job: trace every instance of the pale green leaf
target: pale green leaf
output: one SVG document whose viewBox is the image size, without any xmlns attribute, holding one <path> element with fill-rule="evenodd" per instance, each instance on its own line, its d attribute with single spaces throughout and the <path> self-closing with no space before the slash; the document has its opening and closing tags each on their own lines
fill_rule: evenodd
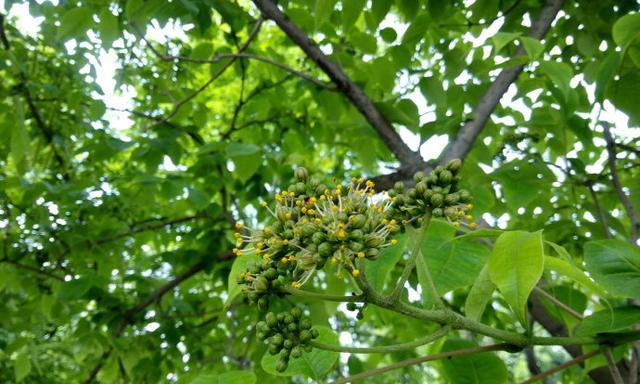
<svg viewBox="0 0 640 384">
<path fill-rule="evenodd" d="M 595 241 L 587 242 L 584 247 L 584 257 L 587 270 L 596 282 L 600 283 L 604 288 L 612 294 L 617 296 L 631 298 L 640 298 L 640 249 L 620 240 L 612 239 L 606 239 Z"/>
<path fill-rule="evenodd" d="M 526 306 L 528 297 L 542 275 L 544 265 L 542 231 L 532 233 L 523 231 L 511 231 L 501 234 L 495 244 L 488 263 L 490 279 L 497 287 L 516 314 L 521 324 L 528 328 L 528 322 L 526 318 Z"/>
<path fill-rule="evenodd" d="M 632 14 L 628 14 L 622 17 L 615 22 L 612 29 L 612 35 L 616 44 L 624 49 L 640 36 L 640 13 L 634 13 Z"/>
<path fill-rule="evenodd" d="M 583 320 L 578 327 L 576 334 L 580 336 L 588 336 L 603 332 L 611 332 L 624 330 L 640 323 L 640 308 L 631 306 L 627 307 L 622 307 L 602 310 L 594 313 Z"/>
<path fill-rule="evenodd" d="M 494 352 L 483 352 L 481 353 L 473 354 L 446 359 L 442 360 L 443 371 L 447 383 L 452 384 L 498 384 L 507 383 L 509 377 L 506 365 Z M 478 347 L 475 343 L 467 340 L 456 338 L 448 338 L 442 347 L 440 352 L 446 352 Z"/>
<path fill-rule="evenodd" d="M 496 287 L 491 281 L 489 274 L 488 265 L 485 265 L 481 271 L 469 292 L 465 304 L 465 313 L 467 317 L 473 320 L 479 321 L 481 318 L 487 305 L 491 300 L 493 292 L 495 291 Z"/>
<path fill-rule="evenodd" d="M 246 271 L 248 266 L 252 263 L 257 263 L 261 261 L 261 257 L 251 254 L 243 254 L 243 255 L 236 257 L 232 265 L 231 270 L 228 277 L 227 292 L 227 298 L 225 306 L 228 306 L 241 291 L 241 287 L 238 283 L 237 280 L 241 273 Z"/>
<path fill-rule="evenodd" d="M 16 380 L 17 382 L 21 382 L 31 371 L 32 367 L 30 355 L 25 351 L 21 351 L 23 352 L 18 353 L 14 365 L 14 369 Z"/>
<path fill-rule="evenodd" d="M 520 36 L 520 33 L 499 32 L 492 36 L 491 38 L 495 47 L 495 53 L 499 52 L 502 48 Z"/>
<path fill-rule="evenodd" d="M 77 38 L 82 37 L 89 28 L 94 25 L 93 18 L 93 13 L 91 9 L 84 7 L 77 7 L 79 8 L 74 8 L 66 12 L 62 18 L 60 27 L 58 28 L 56 37 L 60 40 L 65 40 L 71 38 Z"/>
</svg>

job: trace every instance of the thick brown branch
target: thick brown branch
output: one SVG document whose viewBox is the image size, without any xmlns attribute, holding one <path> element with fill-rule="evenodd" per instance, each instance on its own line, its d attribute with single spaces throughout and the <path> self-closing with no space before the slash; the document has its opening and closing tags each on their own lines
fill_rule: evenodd
<svg viewBox="0 0 640 384">
<path fill-rule="evenodd" d="M 474 109 L 473 114 L 473 119 L 467 122 L 458 132 L 454 140 L 445 150 L 442 156 L 443 162 L 456 158 L 465 158 L 467 154 L 471 149 L 477 137 L 482 130 L 504 94 L 505 94 L 511 84 L 514 83 L 524 68 L 524 64 L 504 69 L 500 73 L 484 94 Z M 540 40 L 546 35 L 563 4 L 565 0 L 548 0 L 538 16 L 532 25 L 528 36 Z M 516 52 L 514 57 L 523 56 L 527 55 L 522 44 Z"/>
<path fill-rule="evenodd" d="M 461 127 L 453 141 L 446 147 L 441 156 L 439 163 L 444 164 L 451 159 L 457 158 L 464 159 L 471 149 L 477 138 L 510 85 L 514 83 L 525 66 L 520 65 L 503 69 L 480 99 L 473 111 L 473 119 Z M 528 36 L 541 40 L 550 28 L 552 23 L 563 4 L 565 0 L 548 0 L 533 23 Z M 380 189 L 390 189 L 396 181 L 411 181 L 411 176 L 417 169 L 410 167 L 404 167 L 392 174 L 380 176 L 372 179 Z M 515 52 L 515 57 L 527 55 L 522 45 Z M 433 164 L 428 164 L 421 169 L 427 173 L 433 168 Z"/>
<path fill-rule="evenodd" d="M 272 0 L 253 0 L 264 16 L 274 21 L 278 26 L 294 43 L 300 47 L 311 60 L 315 62 L 322 71 L 335 83 L 337 87 L 353 104 L 373 127 L 390 150 L 404 166 L 414 166 L 423 162 L 418 153 L 412 151 L 403 141 L 399 135 L 361 88 L 356 85 L 344 72 L 341 68 L 327 57 L 310 37 L 305 34 L 302 30 L 288 19 Z"/>
<path fill-rule="evenodd" d="M 201 260 L 162 286 L 157 289 L 140 302 L 124 312 L 124 315 L 113 336 L 117 338 L 122 335 L 126 327 L 132 323 L 136 315 L 152 304 L 160 301 L 163 296 L 194 275 L 202 271 L 207 264 L 206 260 Z M 93 382 L 111 352 L 111 348 L 103 353 L 85 381 L 86 384 Z M 233 254 L 230 250 L 218 256 L 217 261 L 227 260 L 233 257 Z"/>
</svg>

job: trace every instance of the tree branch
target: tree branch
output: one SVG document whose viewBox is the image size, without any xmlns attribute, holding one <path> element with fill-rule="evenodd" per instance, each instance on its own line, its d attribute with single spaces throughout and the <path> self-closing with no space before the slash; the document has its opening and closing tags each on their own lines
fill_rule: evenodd
<svg viewBox="0 0 640 384">
<path fill-rule="evenodd" d="M 605 122 L 601 122 L 603 129 L 604 138 L 606 142 L 606 148 L 609 159 L 608 164 L 611 175 L 611 181 L 614 187 L 631 223 L 630 238 L 630 242 L 635 245 L 638 239 L 638 232 L 640 228 L 640 218 L 634 208 L 633 205 L 625 193 L 618 177 L 616 166 L 616 159 L 615 142 L 610 131 L 609 123 Z"/>
<path fill-rule="evenodd" d="M 135 316 L 150 305 L 161 300 L 163 296 L 188 279 L 203 270 L 207 263 L 204 259 L 195 264 L 187 270 L 178 275 L 170 281 L 157 289 L 143 300 L 126 311 L 124 313 L 123 317 L 115 331 L 114 337 L 119 338 L 123 334 L 126 327 L 133 322 Z M 83 382 L 86 384 L 93 382 L 113 349 L 109 349 L 103 353 L 85 381 Z M 217 260 L 225 260 L 230 259 L 233 255 L 232 251 L 228 251 L 218 256 Z"/>
<path fill-rule="evenodd" d="M 580 363 L 590 358 L 595 356 L 600 353 L 597 349 L 592 352 L 579 356 L 564 363 L 558 366 L 531 377 L 520 384 L 529 384 L 534 383 L 543 379 L 553 374 L 569 367 Z"/>
<path fill-rule="evenodd" d="M 360 347 L 338 346 L 326 344 L 320 342 L 312 341 L 310 343 L 313 347 L 325 350 L 344 353 L 364 354 L 379 353 L 391 353 L 416 348 L 423 345 L 428 344 L 445 336 L 449 332 L 450 327 L 446 326 L 431 334 L 414 340 L 409 342 L 401 343 L 392 345 L 372 347 Z"/>
<path fill-rule="evenodd" d="M 14 260 L 9 259 L 5 257 L 4 259 L 0 259 L 0 263 L 5 263 L 10 264 L 20 269 L 26 270 L 60 281 L 64 282 L 65 281 L 63 277 L 59 276 L 47 271 L 31 266 L 20 263 Z"/>
<path fill-rule="evenodd" d="M 192 93 L 184 98 L 174 103 L 172 111 L 153 125 L 159 125 L 169 120 L 179 112 L 180 108 L 205 90 L 219 77 L 236 61 L 238 57 L 229 57 L 229 59 L 212 75 L 210 79 L 198 88 Z M 247 48 L 257 35 L 259 31 L 264 19 L 260 17 L 253 28 L 244 44 L 239 48 L 236 54 L 240 54 Z"/>
<path fill-rule="evenodd" d="M 479 100 L 473 111 L 473 118 L 460 128 L 454 139 L 444 150 L 439 160 L 439 164 L 443 164 L 454 158 L 464 159 L 471 149 L 474 143 L 502 98 L 512 83 L 514 83 L 524 68 L 524 64 L 503 69 Z M 540 40 L 545 36 L 557 14 L 562 7 L 564 0 L 548 0 L 531 26 L 528 36 Z M 417 170 L 410 167 L 403 167 L 394 173 L 374 178 L 373 181 L 382 189 L 390 189 L 396 181 L 410 181 L 412 173 Z M 514 57 L 527 55 L 522 45 L 517 50 Z M 428 164 L 422 168 L 426 172 L 430 171 L 435 165 Z"/>
<path fill-rule="evenodd" d="M 509 350 L 513 347 L 508 344 L 496 344 L 459 350 L 445 352 L 432 355 L 418 357 L 405 360 L 383 367 L 370 370 L 348 377 L 334 381 L 333 384 L 338 384 L 349 383 L 364 379 L 372 376 L 376 376 L 389 371 L 430 361 L 455 358 L 457 357 L 485 352 L 505 350 Z"/>
<path fill-rule="evenodd" d="M 339 66 L 331 61 L 320 49 L 313 40 L 288 19 L 272 0 L 252 0 L 266 18 L 273 20 L 278 26 L 295 44 L 299 46 L 310 59 L 317 64 L 320 69 L 336 84 L 338 90 L 346 96 L 377 132 L 389 149 L 403 165 L 413 166 L 422 165 L 423 161 L 418 153 L 412 151 L 403 141 L 395 130 L 365 93 L 349 78 Z"/>
</svg>

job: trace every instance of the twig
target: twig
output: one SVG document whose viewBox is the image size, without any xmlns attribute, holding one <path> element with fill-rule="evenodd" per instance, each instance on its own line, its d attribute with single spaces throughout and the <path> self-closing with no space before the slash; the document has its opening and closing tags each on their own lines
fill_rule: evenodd
<svg viewBox="0 0 640 384">
<path fill-rule="evenodd" d="M 465 349 L 446 352 L 431 355 L 408 359 L 383 367 L 369 370 L 355 375 L 334 381 L 333 384 L 338 384 L 354 382 L 360 380 L 373 376 L 376 376 L 389 371 L 430 361 L 455 358 L 457 357 L 485 352 L 504 350 L 509 350 L 512 346 L 503 343 Z"/>
<path fill-rule="evenodd" d="M 535 291 L 550 301 L 559 308 L 578 320 L 583 320 L 583 316 L 579 313 L 550 294 L 541 288 L 537 286 L 533 288 Z"/>
<path fill-rule="evenodd" d="M 410 149 L 395 130 L 361 88 L 352 81 L 337 64 L 333 62 L 324 54 L 313 40 L 308 36 L 284 14 L 272 0 L 253 0 L 264 16 L 274 21 L 283 32 L 297 45 L 302 49 L 305 53 L 336 85 L 338 90 L 346 96 L 378 133 L 381 138 L 390 150 L 403 165 L 409 165 L 422 164 L 422 159 L 419 154 Z"/>
<path fill-rule="evenodd" d="M 338 346 L 326 344 L 314 341 L 310 341 L 312 346 L 320 349 L 344 353 L 364 354 L 379 353 L 391 353 L 416 348 L 423 345 L 428 344 L 445 336 L 449 331 L 450 327 L 446 326 L 441 328 L 433 334 L 419 338 L 414 341 L 385 346 L 369 347 L 360 347 Z"/>
<path fill-rule="evenodd" d="M 566 362 L 558 366 L 543 372 L 528 379 L 522 382 L 521 384 L 529 384 L 534 383 L 547 377 L 553 374 L 569 367 L 580 363 L 590 358 L 595 356 L 600 353 L 597 349 L 593 351 L 588 353 L 577 357 Z"/>
<path fill-rule="evenodd" d="M 201 93 L 219 77 L 237 60 L 237 57 L 229 57 L 229 59 L 212 75 L 210 79 L 189 95 L 174 104 L 172 111 L 153 125 L 159 125 L 169 120 L 179 112 L 180 108 Z M 259 31 L 264 19 L 260 18 L 255 24 L 246 41 L 239 49 L 236 55 L 242 53 L 256 37 Z"/>
<path fill-rule="evenodd" d="M 603 344 L 600 349 L 606 359 L 608 367 L 610 371 L 612 377 L 615 384 L 624 384 L 624 380 L 623 380 L 620 372 L 617 366 L 610 347 Z"/>
<path fill-rule="evenodd" d="M 607 217 L 604 211 L 601 206 L 597 195 L 595 190 L 593 186 L 593 182 L 590 180 L 586 182 L 587 189 L 588 188 L 593 201 L 601 223 L 604 232 L 607 238 L 611 238 L 612 237 L 608 223 Z"/>
<path fill-rule="evenodd" d="M 407 262 L 399 280 L 396 286 L 392 292 L 389 296 L 389 299 L 394 301 L 398 299 L 403 291 L 405 283 L 406 283 L 414 269 L 416 264 L 416 259 L 421 256 L 421 247 L 423 239 L 429 223 L 429 218 L 423 224 L 417 231 L 419 233 L 415 237 L 415 231 L 410 231 L 414 234 L 413 238 L 414 242 L 414 246 L 412 251 Z"/>
<path fill-rule="evenodd" d="M 611 175 L 611 181 L 626 212 L 631 222 L 630 242 L 635 245 L 638 239 L 638 231 L 640 228 L 640 218 L 634 208 L 633 205 L 625 193 L 618 177 L 616 166 L 616 161 L 615 142 L 610 131 L 609 123 L 605 122 L 601 122 L 603 129 L 604 138 L 606 142 L 606 147 L 609 159 L 608 165 Z"/>
<path fill-rule="evenodd" d="M 26 270 L 60 281 L 64 282 L 65 281 L 63 277 L 59 276 L 47 271 L 45 271 L 35 267 L 19 263 L 19 262 L 6 258 L 0 259 L 0 263 L 5 263 L 13 265 L 17 268 Z"/>
<path fill-rule="evenodd" d="M 344 296 L 323 294 L 319 293 L 312 292 L 300 289 L 295 289 L 290 287 L 286 287 L 279 288 L 284 292 L 290 294 L 293 296 L 297 296 L 313 300 L 320 300 L 336 302 L 364 302 L 365 298 L 361 295 Z"/>
</svg>

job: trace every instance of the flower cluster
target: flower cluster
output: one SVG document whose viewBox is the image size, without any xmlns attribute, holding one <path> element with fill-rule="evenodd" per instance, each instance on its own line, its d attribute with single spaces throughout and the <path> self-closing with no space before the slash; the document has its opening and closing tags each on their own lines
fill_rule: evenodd
<svg viewBox="0 0 640 384">
<path fill-rule="evenodd" d="M 290 357 L 297 358 L 301 357 L 303 352 L 310 352 L 312 348 L 309 342 L 319 336 L 318 330 L 312 328 L 312 324 L 310 319 L 304 317 L 301 308 L 295 307 L 288 311 L 276 314 L 272 312 L 267 313 L 264 321 L 261 321 L 256 324 L 257 335 L 259 339 L 269 342 L 268 351 L 271 355 L 280 355 L 276 365 L 276 370 L 282 372 L 286 370 Z"/>
<path fill-rule="evenodd" d="M 297 289 L 308 280 L 316 270 L 323 268 L 327 263 L 334 265 L 338 274 L 345 270 L 357 277 L 360 273 L 355 261 L 359 259 L 375 259 L 383 248 L 397 243 L 396 239 L 390 239 L 391 235 L 400 229 L 399 222 L 389 216 L 392 200 L 376 199 L 373 182 L 355 178 L 347 187 L 339 185 L 331 189 L 313 179 L 309 179 L 307 171 L 300 167 L 296 172 L 297 182 L 289 187 L 287 191 L 275 194 L 275 207 L 271 208 L 265 201 L 261 204 L 273 217 L 273 224 L 257 230 L 238 225 L 240 232 L 236 233 L 239 242 L 247 247 L 233 249 L 237 255 L 250 254 L 260 255 L 262 264 L 251 266 L 240 278 L 238 282 L 245 285 L 245 290 L 251 301 L 258 301 L 273 285 L 288 284 Z"/>
<path fill-rule="evenodd" d="M 413 223 L 414 225 L 419 223 L 426 214 L 435 217 L 445 217 L 452 221 L 455 226 L 459 226 L 462 220 L 469 220 L 473 219 L 464 210 L 472 208 L 470 191 L 459 188 L 460 177 L 459 172 L 461 165 L 460 160 L 453 159 L 444 167 L 438 165 L 428 176 L 419 171 L 414 175 L 415 187 L 405 190 L 405 185 L 401 182 L 396 183 L 393 189 L 388 194 L 395 200 L 392 207 L 394 215 L 401 218 L 403 224 Z M 476 223 L 469 223 L 469 228 L 474 228 Z"/>
</svg>

